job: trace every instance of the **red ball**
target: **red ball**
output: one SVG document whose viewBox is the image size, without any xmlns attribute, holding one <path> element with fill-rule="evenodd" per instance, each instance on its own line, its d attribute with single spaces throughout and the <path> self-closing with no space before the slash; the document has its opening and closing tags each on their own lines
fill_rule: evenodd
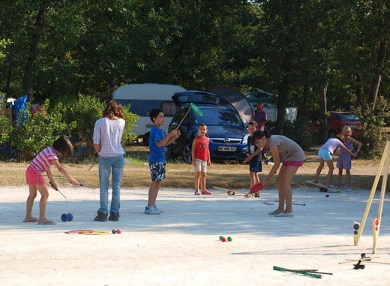
<svg viewBox="0 0 390 286">
<path fill-rule="evenodd" d="M 122 232 L 122 230 L 121 229 L 117 229 L 117 234 L 121 234 Z"/>
<path fill-rule="evenodd" d="M 221 240 L 222 242 L 226 242 L 227 241 L 225 237 L 224 236 Z"/>
</svg>

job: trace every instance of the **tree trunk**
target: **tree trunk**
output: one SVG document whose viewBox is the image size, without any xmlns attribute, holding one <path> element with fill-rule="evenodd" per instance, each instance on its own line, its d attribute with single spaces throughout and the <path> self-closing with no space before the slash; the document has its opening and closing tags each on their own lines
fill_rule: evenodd
<svg viewBox="0 0 390 286">
<path fill-rule="evenodd" d="M 320 123 L 321 121 L 319 132 L 319 136 L 321 140 L 321 141 L 325 142 L 328 136 L 327 119 L 327 101 L 326 86 L 325 82 L 321 82 L 319 87 L 320 111 Z"/>
<path fill-rule="evenodd" d="M 40 5 L 40 9 L 36 17 L 36 21 L 33 27 L 34 31 L 32 36 L 32 40 L 29 53 L 24 76 L 23 81 L 23 90 L 24 94 L 27 94 L 30 102 L 32 101 L 33 87 L 33 75 L 32 75 L 37 52 L 38 50 L 39 42 L 42 32 L 44 29 L 44 23 L 47 5 L 46 6 L 46 1 L 42 1 Z"/>
<path fill-rule="evenodd" d="M 371 110 L 374 110 L 375 108 L 378 95 L 382 76 L 381 71 L 383 67 L 388 47 L 388 39 L 381 41 L 379 46 L 378 49 L 377 66 L 376 70 L 371 89 L 371 95 L 370 100 Z"/>
</svg>

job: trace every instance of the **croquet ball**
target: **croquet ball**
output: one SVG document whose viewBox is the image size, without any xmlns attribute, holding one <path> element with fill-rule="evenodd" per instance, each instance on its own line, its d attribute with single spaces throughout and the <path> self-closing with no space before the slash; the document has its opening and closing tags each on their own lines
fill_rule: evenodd
<svg viewBox="0 0 390 286">
<path fill-rule="evenodd" d="M 329 196 L 330 195 L 326 195 L 327 199 Z"/>
<path fill-rule="evenodd" d="M 223 236 L 219 236 L 219 240 L 222 240 Z"/>
<path fill-rule="evenodd" d="M 227 241 L 225 237 L 224 236 L 221 240 L 222 242 L 226 242 Z"/>
<path fill-rule="evenodd" d="M 229 236 L 227 239 L 230 243 L 233 239 Z"/>
<path fill-rule="evenodd" d="M 114 234 L 118 233 L 117 232 L 117 230 L 113 229 L 112 232 Z"/>
<path fill-rule="evenodd" d="M 68 215 L 64 213 L 64 214 L 61 215 L 61 219 L 64 223 L 65 222 L 68 220 Z"/>
<path fill-rule="evenodd" d="M 67 214 L 68 221 L 72 221 L 73 219 L 73 215 L 70 213 Z"/>
<path fill-rule="evenodd" d="M 121 229 L 117 229 L 117 233 L 120 234 L 122 233 L 122 230 Z"/>
</svg>

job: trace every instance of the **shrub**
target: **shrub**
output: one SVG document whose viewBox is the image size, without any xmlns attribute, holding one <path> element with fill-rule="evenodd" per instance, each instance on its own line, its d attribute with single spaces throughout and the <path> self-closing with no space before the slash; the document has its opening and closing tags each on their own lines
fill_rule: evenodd
<svg viewBox="0 0 390 286">
<path fill-rule="evenodd" d="M 19 119 L 23 117 L 27 119 L 19 126 L 13 125 L 9 133 L 8 143 L 10 144 L 15 152 L 18 159 L 21 160 L 30 160 L 37 155 L 40 151 L 49 146 L 61 135 L 69 135 L 65 132 L 74 128 L 75 124 L 67 124 L 62 120 L 61 105 L 57 106 L 48 112 L 50 101 L 47 99 L 39 111 L 32 115 L 31 111 L 31 105 L 29 102 L 24 112 L 19 112 Z"/>
<path fill-rule="evenodd" d="M 389 118 L 390 112 L 388 109 L 389 103 L 383 97 L 379 97 L 374 112 L 370 108 L 366 108 L 371 105 L 367 103 L 363 103 L 353 109 L 353 113 L 359 117 L 362 124 L 362 131 L 358 136 L 354 136 L 354 138 L 362 143 L 362 147 L 359 153 L 359 157 L 367 159 L 377 158 L 382 156 L 383 150 L 386 143 L 387 137 L 386 133 L 384 131 L 386 123 L 385 120 Z"/>
<path fill-rule="evenodd" d="M 283 130 L 284 130 L 282 135 L 287 137 L 294 141 L 299 145 L 300 145 L 303 150 L 308 150 L 313 144 L 313 133 L 309 131 L 307 127 L 309 122 L 308 118 L 301 117 L 293 121 L 285 120 L 283 124 Z M 268 121 L 266 125 L 267 130 L 270 130 L 271 133 L 274 134 L 273 130 L 274 130 L 276 124 L 275 121 Z"/>
<path fill-rule="evenodd" d="M 76 121 L 77 125 L 74 129 L 72 137 L 76 138 L 76 140 L 80 140 L 86 144 L 87 148 L 87 153 L 92 156 L 94 152 L 93 143 L 93 134 L 95 122 L 102 117 L 103 111 L 106 105 L 106 103 L 94 97 L 85 95 L 81 95 L 78 97 L 64 97 L 59 99 L 63 106 L 62 113 L 63 111 L 65 122 L 71 122 Z M 123 106 L 126 123 L 124 131 L 122 143 L 125 144 L 135 139 L 135 135 L 130 131 L 135 128 L 135 123 L 138 118 L 138 116 L 130 112 L 129 107 Z"/>
</svg>

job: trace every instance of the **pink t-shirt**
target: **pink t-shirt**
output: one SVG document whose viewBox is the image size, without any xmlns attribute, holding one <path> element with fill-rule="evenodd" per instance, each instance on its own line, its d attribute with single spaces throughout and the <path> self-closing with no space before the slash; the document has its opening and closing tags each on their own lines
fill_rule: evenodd
<svg viewBox="0 0 390 286">
<path fill-rule="evenodd" d="M 31 161 L 30 165 L 35 171 L 40 173 L 44 172 L 48 169 L 49 169 L 52 164 L 53 159 L 54 160 L 58 160 L 58 158 L 55 151 L 53 147 L 48 147 L 43 150 Z"/>
</svg>

